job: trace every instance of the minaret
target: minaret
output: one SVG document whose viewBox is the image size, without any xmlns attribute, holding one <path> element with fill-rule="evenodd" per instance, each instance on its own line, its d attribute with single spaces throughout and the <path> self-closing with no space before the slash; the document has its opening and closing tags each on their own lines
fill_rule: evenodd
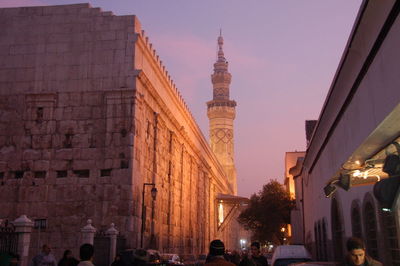
<svg viewBox="0 0 400 266">
<path fill-rule="evenodd" d="M 236 102 L 229 99 L 229 88 L 231 81 L 231 75 L 228 71 L 228 63 L 224 56 L 223 47 L 223 39 L 221 33 L 218 39 L 218 57 L 216 63 L 214 63 L 214 72 L 211 76 L 211 80 L 213 85 L 213 100 L 207 102 L 208 109 L 207 114 L 209 119 L 210 141 L 211 148 L 214 153 L 223 167 L 228 178 L 228 180 L 235 195 L 237 194 L 237 189 L 236 170 L 234 162 L 234 150 L 233 127 L 233 121 L 235 118 L 235 110 Z"/>
</svg>

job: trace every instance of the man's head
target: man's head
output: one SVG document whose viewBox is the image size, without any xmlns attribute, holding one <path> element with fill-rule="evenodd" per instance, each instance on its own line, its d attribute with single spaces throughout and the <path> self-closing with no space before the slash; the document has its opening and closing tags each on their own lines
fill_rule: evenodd
<svg viewBox="0 0 400 266">
<path fill-rule="evenodd" d="M 70 250 L 65 250 L 64 253 L 63 258 L 68 258 L 72 257 L 72 251 Z"/>
<path fill-rule="evenodd" d="M 360 265 L 364 264 L 365 260 L 366 253 L 365 250 L 365 246 L 362 240 L 358 238 L 354 237 L 352 237 L 348 239 L 347 244 L 347 249 L 350 262 L 354 265 Z"/>
<path fill-rule="evenodd" d="M 45 243 L 42 247 L 42 252 L 47 255 L 50 254 L 51 250 L 50 246 L 46 244 Z"/>
<path fill-rule="evenodd" d="M 92 259 L 93 258 L 94 250 L 93 245 L 88 243 L 80 246 L 80 257 L 81 261 L 87 261 Z"/>
<path fill-rule="evenodd" d="M 260 252 L 260 243 L 258 242 L 252 242 L 250 248 L 251 246 L 251 252 L 252 256 L 259 256 Z"/>
<path fill-rule="evenodd" d="M 224 255 L 225 251 L 225 247 L 223 242 L 220 240 L 219 239 L 211 241 L 209 249 L 209 252 L 211 256 L 219 256 Z"/>
</svg>

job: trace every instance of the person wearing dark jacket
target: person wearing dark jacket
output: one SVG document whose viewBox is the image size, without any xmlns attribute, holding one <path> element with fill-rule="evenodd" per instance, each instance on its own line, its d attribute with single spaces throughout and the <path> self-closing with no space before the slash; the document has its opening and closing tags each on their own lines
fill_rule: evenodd
<svg viewBox="0 0 400 266">
<path fill-rule="evenodd" d="M 58 262 L 58 266 L 77 266 L 79 263 L 79 261 L 75 258 L 72 256 L 72 251 L 70 250 L 65 250 L 62 259 Z"/>
<path fill-rule="evenodd" d="M 239 264 L 241 266 L 268 266 L 268 263 L 267 259 L 263 256 L 262 255 L 260 249 L 260 243 L 258 242 L 253 242 L 250 247 L 251 249 L 251 257 L 249 258 L 248 259 L 246 255 Z"/>
<path fill-rule="evenodd" d="M 225 260 L 224 256 L 225 252 L 225 248 L 224 243 L 220 240 L 216 239 L 218 240 L 215 240 L 211 241 L 209 251 L 209 258 L 205 265 L 212 266 L 234 266 L 236 265 L 232 263 Z"/>
<path fill-rule="evenodd" d="M 366 254 L 366 250 L 364 242 L 360 239 L 355 237 L 352 237 L 348 239 L 347 244 L 347 251 L 348 251 L 347 255 L 343 264 L 345 266 L 353 266 L 357 265 L 366 266 L 382 266 L 383 264 L 373 259 Z"/>
</svg>

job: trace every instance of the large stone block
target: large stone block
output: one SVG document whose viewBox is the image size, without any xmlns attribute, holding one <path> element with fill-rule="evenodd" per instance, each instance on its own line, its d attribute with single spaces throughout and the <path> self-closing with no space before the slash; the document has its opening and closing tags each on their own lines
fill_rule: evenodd
<svg viewBox="0 0 400 266">
<path fill-rule="evenodd" d="M 103 40 L 115 40 L 116 38 L 116 32 L 114 31 L 100 31 L 99 33 L 98 31 L 97 40 L 105 41 Z"/>
<path fill-rule="evenodd" d="M 72 134 L 76 132 L 78 132 L 78 125 L 77 121 L 71 120 L 63 120 L 57 123 L 57 132 L 63 134 Z M 65 114 L 65 111 L 70 108 L 65 108 L 64 111 Z M 71 110 L 72 112 L 72 109 Z"/>
<path fill-rule="evenodd" d="M 74 160 L 72 165 L 73 169 L 77 170 L 94 169 L 95 167 L 95 161 L 93 160 Z"/>
<path fill-rule="evenodd" d="M 92 119 L 95 119 L 104 118 L 104 113 L 103 108 L 99 107 L 93 107 L 92 110 Z"/>
<path fill-rule="evenodd" d="M 6 166 L 7 168 L 7 162 L 5 161 L 0 161 L 0 172 L 4 172 L 3 173 L 7 170 Z"/>
<path fill-rule="evenodd" d="M 50 161 L 46 160 L 36 160 L 35 162 L 34 160 L 33 169 L 35 171 L 45 171 L 49 170 L 50 166 Z"/>
<path fill-rule="evenodd" d="M 98 92 L 87 92 L 82 95 L 82 105 L 87 106 L 97 106 L 99 109 L 103 102 L 103 94 Z"/>
<path fill-rule="evenodd" d="M 41 150 L 28 149 L 23 151 L 22 159 L 25 160 L 37 160 L 41 159 L 42 155 L 40 151 Z"/>
<path fill-rule="evenodd" d="M 88 160 L 86 159 L 91 159 L 98 160 L 102 158 L 102 154 L 100 149 L 94 148 L 85 148 L 81 150 L 81 159 Z"/>
<path fill-rule="evenodd" d="M 81 106 L 82 102 L 81 103 L 82 97 L 82 93 L 77 90 L 74 91 L 76 92 L 69 93 L 69 106 Z"/>
<path fill-rule="evenodd" d="M 50 135 L 33 135 L 32 138 L 32 148 L 35 149 L 48 149 L 52 147 L 52 136 Z"/>
<path fill-rule="evenodd" d="M 75 106 L 77 107 L 73 107 L 72 114 L 72 119 L 77 120 L 87 120 L 91 118 L 92 116 L 92 107 L 90 106 Z"/>
<path fill-rule="evenodd" d="M 73 158 L 73 150 L 71 149 L 58 149 L 60 150 L 56 150 L 54 156 L 55 154 L 55 159 L 62 160 L 72 160 Z"/>
</svg>

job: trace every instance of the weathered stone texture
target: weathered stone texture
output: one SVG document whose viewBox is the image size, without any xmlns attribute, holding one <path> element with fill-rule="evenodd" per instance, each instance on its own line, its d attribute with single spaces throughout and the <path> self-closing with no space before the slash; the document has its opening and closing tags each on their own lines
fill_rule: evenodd
<svg viewBox="0 0 400 266">
<path fill-rule="evenodd" d="M 148 41 L 141 31 L 139 21 L 133 16 L 116 16 L 84 4 L 77 5 L 0 9 L 0 170 L 2 174 L 0 190 L 0 217 L 13 219 L 24 213 L 32 219 L 47 219 L 48 228 L 40 234 L 40 244 L 48 242 L 54 247 L 59 257 L 64 249 L 76 250 L 79 245 L 80 229 L 90 217 L 99 230 L 113 222 L 131 247 L 139 247 L 142 216 L 142 195 L 143 183 L 155 183 L 158 190 L 154 216 L 155 245 L 164 252 L 205 253 L 210 237 L 225 237 L 229 232 L 217 232 L 215 224 L 215 198 L 218 193 L 231 194 L 224 172 L 214 156 L 185 104 Z M 150 239 L 152 201 L 150 187 L 146 186 L 144 205 L 146 210 L 144 242 L 148 247 Z M 39 232 L 34 229 L 31 251 L 37 251 Z"/>
</svg>

